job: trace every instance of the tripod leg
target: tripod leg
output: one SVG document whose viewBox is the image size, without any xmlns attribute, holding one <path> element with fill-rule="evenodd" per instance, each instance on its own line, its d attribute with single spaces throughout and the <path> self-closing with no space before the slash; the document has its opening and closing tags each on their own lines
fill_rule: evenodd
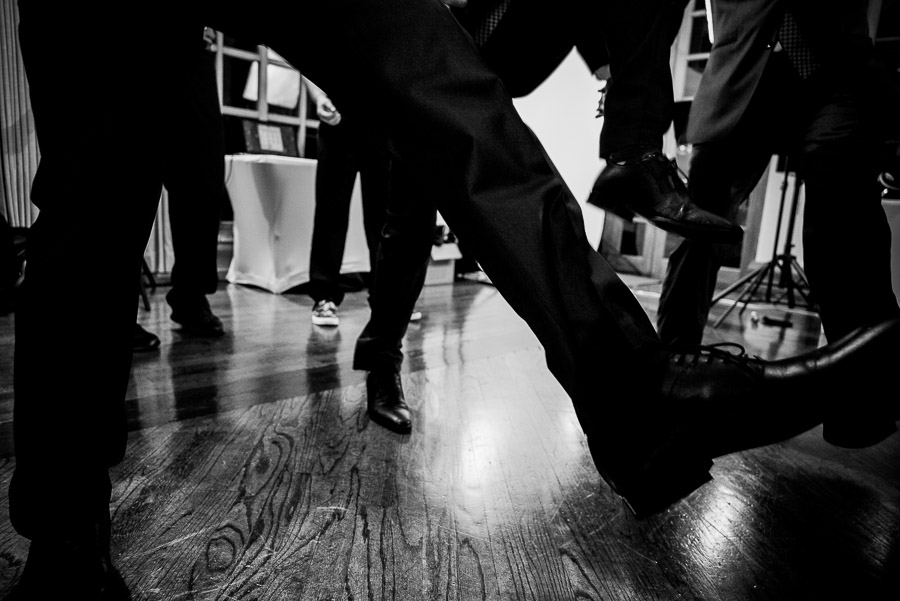
<svg viewBox="0 0 900 601">
<path fill-rule="evenodd" d="M 747 282 L 758 276 L 760 272 L 764 270 L 765 266 L 753 270 L 753 271 L 739 279 L 713 298 L 711 302 L 713 305 L 730 294 L 730 293 L 739 288 Z"/>
<path fill-rule="evenodd" d="M 798 286 L 796 288 L 798 292 L 803 298 L 807 305 L 807 309 L 814 310 L 814 304 L 811 299 L 809 294 L 806 292 L 810 290 L 810 285 L 803 269 L 800 265 L 796 258 L 792 257 L 792 264 L 799 278 L 802 282 L 806 290 Z"/>
<path fill-rule="evenodd" d="M 728 316 L 741 301 L 746 297 L 744 309 L 752 296 L 752 294 L 756 289 L 770 267 L 770 263 L 755 270 L 740 280 L 741 283 L 746 282 L 747 284 L 744 290 L 730 307 L 726 310 L 724 314 L 717 319 L 712 328 L 717 328 Z M 739 315 L 743 313 L 743 308 L 739 313 Z M 732 285 L 729 290 L 736 286 Z"/>
<path fill-rule="evenodd" d="M 151 307 L 145 285 L 143 279 L 143 274 L 138 282 L 139 290 L 139 295 L 142 301 L 143 306 L 145 311 L 150 311 Z"/>
<path fill-rule="evenodd" d="M 776 263 L 774 261 L 770 261 L 763 269 L 760 275 L 746 293 L 747 298 L 745 302 L 744 309 L 746 306 L 754 296 L 762 282 L 768 274 L 769 283 L 772 281 L 772 276 L 776 267 Z M 768 297 L 769 292 L 767 292 Z"/>
<path fill-rule="evenodd" d="M 791 270 L 793 257 L 789 255 L 780 257 L 781 271 L 781 285 L 785 290 L 785 295 L 787 296 L 789 308 L 794 308 L 796 304 L 795 296 L 794 295 L 795 283 L 790 272 Z"/>
<path fill-rule="evenodd" d="M 157 284 L 154 276 L 147 263 L 146 259 L 143 259 L 142 266 L 142 270 L 144 275 L 147 279 L 149 283 L 151 290 L 155 291 Z"/>
</svg>

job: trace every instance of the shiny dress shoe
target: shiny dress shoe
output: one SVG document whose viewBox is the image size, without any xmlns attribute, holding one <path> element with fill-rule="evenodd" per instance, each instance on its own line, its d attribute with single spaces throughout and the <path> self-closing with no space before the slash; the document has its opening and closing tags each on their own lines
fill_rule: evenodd
<svg viewBox="0 0 900 601">
<path fill-rule="evenodd" d="M 77 533 L 50 539 L 36 539 L 31 542 L 28 557 L 21 576 L 9 599 L 13 601 L 43 601 L 59 599 L 77 599 L 81 601 L 128 601 L 132 599 L 129 589 L 111 559 L 109 549 L 109 523 L 88 525 Z"/>
<path fill-rule="evenodd" d="M 212 313 L 208 300 L 205 295 L 188 295 L 180 294 L 173 288 L 167 295 L 167 300 L 172 310 L 171 319 L 181 326 L 180 331 L 191 336 L 214 338 L 223 336 L 225 332 L 224 327 L 220 319 Z"/>
<path fill-rule="evenodd" d="M 700 346 L 682 350 L 668 349 L 661 354 L 654 387 L 658 392 L 650 402 L 623 404 L 605 430 L 598 428 L 587 438 L 596 466 L 606 482 L 625 500 L 637 518 L 661 511 L 710 480 L 709 470 L 713 457 L 788 440 L 829 419 L 849 412 L 858 416 L 881 416 L 886 412 L 896 416 L 897 398 L 835 398 L 842 383 L 871 382 L 874 389 L 889 389 L 890 371 L 884 366 L 900 364 L 900 318 L 860 329 L 831 344 L 803 354 L 773 362 L 746 355 L 739 345 Z"/>
<path fill-rule="evenodd" d="M 376 423 L 394 432 L 405 434 L 411 432 L 411 416 L 409 407 L 406 403 L 399 373 L 387 370 L 373 370 L 368 373 L 366 380 L 368 416 Z"/>
<path fill-rule="evenodd" d="M 157 349 L 160 345 L 160 339 L 154 334 L 146 330 L 139 324 L 135 324 L 133 338 L 133 352 L 145 352 Z"/>
<path fill-rule="evenodd" d="M 681 174 L 674 160 L 667 158 L 660 150 L 652 149 L 631 160 L 618 160 L 614 154 L 599 175 L 588 198 L 589 203 L 627 220 L 639 215 L 657 227 L 692 240 L 720 243 L 738 242 L 742 237 L 741 227 L 694 204 L 691 199 Z"/>
</svg>

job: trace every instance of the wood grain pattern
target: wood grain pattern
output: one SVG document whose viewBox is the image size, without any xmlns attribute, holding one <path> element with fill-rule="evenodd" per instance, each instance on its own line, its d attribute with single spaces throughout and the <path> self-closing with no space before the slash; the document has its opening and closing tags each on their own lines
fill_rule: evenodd
<svg viewBox="0 0 900 601">
<path fill-rule="evenodd" d="M 350 294 L 341 309 L 341 326 L 330 330 L 310 325 L 308 298 L 227 285 L 211 299 L 230 332 L 223 340 L 189 339 L 172 329 L 162 289 L 151 295 L 152 309 L 138 319 L 163 339 L 160 352 L 137 355 L 127 399 L 130 429 L 128 454 L 113 472 L 113 553 L 137 600 L 366 600 L 535 601 L 900 599 L 900 441 L 896 435 L 875 448 L 851 451 L 826 445 L 818 427 L 788 442 L 717 458 L 711 482 L 660 515 L 637 521 L 597 474 L 569 399 L 546 369 L 542 349 L 530 332 L 491 286 L 460 282 L 426 289 L 420 303 L 426 319 L 411 325 L 405 343 L 404 386 L 413 411 L 414 433 L 402 437 L 373 424 L 366 418 L 363 374 L 351 369 L 353 345 L 369 314 L 364 293 Z M 707 334 L 710 341 L 736 340 L 763 357 L 785 356 L 817 345 L 820 331 L 816 317 L 796 312 L 792 329 L 769 328 L 735 319 Z M 0 463 L 0 594 L 8 591 L 21 572 L 28 544 L 9 527 L 6 492 L 15 459 L 7 452 Z M 11 416 L 10 363 L 0 363 L 0 440 Z M 0 353 L 11 358 L 13 320 L 0 317 Z M 655 310 L 655 289 L 642 284 L 634 290 L 651 316 Z"/>
</svg>

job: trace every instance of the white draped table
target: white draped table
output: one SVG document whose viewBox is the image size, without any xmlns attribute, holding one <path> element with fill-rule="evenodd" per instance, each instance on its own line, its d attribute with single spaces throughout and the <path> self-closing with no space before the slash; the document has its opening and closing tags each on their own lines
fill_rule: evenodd
<svg viewBox="0 0 900 601">
<path fill-rule="evenodd" d="M 256 286 L 278 294 L 309 281 L 309 263 L 315 203 L 315 177 L 317 160 L 258 154 L 226 156 L 226 184 L 234 212 L 234 240 L 233 257 L 226 277 L 229 282 Z M 350 220 L 341 271 L 345 273 L 369 271 L 368 251 L 363 227 L 360 185 L 358 176 L 351 202 Z"/>
</svg>

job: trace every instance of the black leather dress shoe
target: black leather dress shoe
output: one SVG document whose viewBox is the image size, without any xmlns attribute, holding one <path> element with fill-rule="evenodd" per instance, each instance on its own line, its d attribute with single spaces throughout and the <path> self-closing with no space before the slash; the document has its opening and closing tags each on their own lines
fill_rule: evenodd
<svg viewBox="0 0 900 601">
<path fill-rule="evenodd" d="M 111 561 L 109 549 L 109 523 L 86 526 L 77 533 L 50 539 L 37 539 L 31 542 L 25 568 L 9 599 L 13 601 L 45 601 L 53 599 L 75 599 L 87 601 L 128 601 L 132 599 L 129 589 L 120 574 Z"/>
<path fill-rule="evenodd" d="M 133 339 L 133 352 L 145 352 L 157 349 L 160 345 L 160 339 L 154 334 L 146 330 L 139 324 L 135 324 Z"/>
<path fill-rule="evenodd" d="M 401 383 L 400 374 L 392 371 L 375 370 L 369 372 L 366 379 L 368 416 L 376 423 L 394 432 L 405 434 L 411 432 L 411 414 L 405 398 Z"/>
<path fill-rule="evenodd" d="M 180 331 L 185 334 L 193 336 L 214 338 L 223 336 L 225 332 L 222 321 L 212 312 L 208 300 L 204 294 L 188 296 L 177 293 L 174 288 L 167 295 L 167 300 L 172 310 L 171 319 L 181 326 Z"/>
<path fill-rule="evenodd" d="M 897 415 L 897 395 L 852 397 L 834 394 L 846 383 L 866 381 L 876 390 L 890 390 L 891 372 L 887 366 L 900 364 L 900 318 L 857 330 L 839 341 L 809 352 L 778 361 L 768 361 L 746 355 L 738 344 L 663 351 L 655 400 L 644 403 L 632 403 L 611 422 L 608 433 L 599 429 L 588 441 L 600 473 L 639 518 L 663 510 L 711 479 L 708 470 L 714 457 L 787 440 L 825 422 L 850 415 L 870 425 L 876 418 L 882 426 L 884 414 Z M 873 445 L 893 431 L 870 427 L 868 442 Z M 857 436 L 868 432 L 856 430 Z"/>
<path fill-rule="evenodd" d="M 741 240 L 743 231 L 740 226 L 701 208 L 692 202 L 681 174 L 674 160 L 667 158 L 660 150 L 650 150 L 634 160 L 616 161 L 611 157 L 595 182 L 588 200 L 590 204 L 611 212 L 629 221 L 638 214 L 657 227 L 690 239 L 719 243 L 732 243 Z"/>
</svg>

